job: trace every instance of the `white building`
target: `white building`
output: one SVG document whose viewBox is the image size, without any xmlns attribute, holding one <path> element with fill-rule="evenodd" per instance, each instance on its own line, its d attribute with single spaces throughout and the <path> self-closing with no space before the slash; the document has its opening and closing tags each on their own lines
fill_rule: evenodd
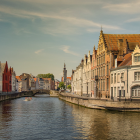
<svg viewBox="0 0 140 140">
<path fill-rule="evenodd" d="M 81 96 L 82 96 L 83 92 L 83 59 L 78 67 L 77 67 L 75 71 L 73 71 L 72 82 L 72 92 Z"/>
<path fill-rule="evenodd" d="M 39 78 L 34 78 L 35 84 L 35 89 L 39 89 Z"/>
<path fill-rule="evenodd" d="M 44 89 L 49 90 L 51 89 L 51 78 L 43 78 L 44 82 Z"/>
<path fill-rule="evenodd" d="M 14 68 L 11 68 L 12 78 L 11 80 L 12 92 L 15 92 L 16 90 L 16 75 L 14 70 L 12 69 Z"/>
<path fill-rule="evenodd" d="M 84 58 L 83 71 L 83 96 L 87 96 L 90 97 L 91 95 L 91 67 L 92 59 L 92 55 L 90 55 L 90 50 L 87 57 L 86 54 Z"/>
<path fill-rule="evenodd" d="M 21 76 L 16 76 L 16 90 L 17 92 L 21 92 L 22 90 L 22 81 L 20 77 Z"/>
<path fill-rule="evenodd" d="M 39 78 L 39 89 L 44 89 L 44 82 L 43 78 Z"/>
<path fill-rule="evenodd" d="M 140 50 L 138 46 L 136 46 L 134 52 L 125 55 L 122 60 L 115 60 L 115 68 L 113 69 L 111 69 L 110 78 L 111 76 L 110 83 L 110 95 L 111 99 L 117 100 L 122 99 L 136 99 L 140 98 Z M 119 63 L 121 64 L 117 65 L 119 61 Z M 123 62 L 120 62 L 121 61 Z"/>
</svg>

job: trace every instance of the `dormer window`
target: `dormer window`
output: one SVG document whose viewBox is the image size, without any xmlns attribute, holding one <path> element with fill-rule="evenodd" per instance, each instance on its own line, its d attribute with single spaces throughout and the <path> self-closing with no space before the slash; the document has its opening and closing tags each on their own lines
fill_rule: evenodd
<svg viewBox="0 0 140 140">
<path fill-rule="evenodd" d="M 140 62 L 140 54 L 135 54 L 134 57 L 134 62 Z"/>
</svg>

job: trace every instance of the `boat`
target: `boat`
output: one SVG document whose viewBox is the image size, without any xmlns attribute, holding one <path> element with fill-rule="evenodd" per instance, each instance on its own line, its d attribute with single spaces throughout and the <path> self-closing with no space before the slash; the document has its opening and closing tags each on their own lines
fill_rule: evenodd
<svg viewBox="0 0 140 140">
<path fill-rule="evenodd" d="M 23 101 L 31 101 L 33 99 L 30 97 L 25 97 L 25 100 Z"/>
</svg>

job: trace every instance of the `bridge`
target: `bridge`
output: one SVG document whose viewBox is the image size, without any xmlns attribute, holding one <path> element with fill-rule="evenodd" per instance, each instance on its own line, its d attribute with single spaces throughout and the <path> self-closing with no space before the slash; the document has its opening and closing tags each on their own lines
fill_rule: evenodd
<svg viewBox="0 0 140 140">
<path fill-rule="evenodd" d="M 58 91 L 52 90 L 38 89 L 34 90 L 26 91 L 24 91 L 24 95 L 27 96 L 35 96 L 37 94 L 49 94 L 51 96 L 58 96 Z"/>
</svg>

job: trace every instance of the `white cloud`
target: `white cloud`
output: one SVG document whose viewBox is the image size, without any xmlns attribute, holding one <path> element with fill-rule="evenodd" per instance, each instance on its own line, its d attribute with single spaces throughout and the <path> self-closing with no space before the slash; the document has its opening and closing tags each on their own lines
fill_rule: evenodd
<svg viewBox="0 0 140 140">
<path fill-rule="evenodd" d="M 123 2 L 116 4 L 105 4 L 107 5 L 103 6 L 103 9 L 107 9 L 107 10 L 116 12 L 121 13 L 126 13 L 131 14 L 140 13 L 140 7 L 139 9 L 140 5 L 140 1 L 138 0 L 134 0 L 130 2 L 128 2 L 128 1 L 124 3 Z"/>
<path fill-rule="evenodd" d="M 8 7 L 0 6 L 0 12 L 6 13 L 12 15 L 17 16 L 23 18 L 30 18 L 31 20 L 35 18 L 36 17 L 38 17 L 44 20 L 51 19 L 58 20 L 64 22 L 64 21 L 72 25 L 79 27 L 83 27 L 87 28 L 92 27 L 99 27 L 100 29 L 101 25 L 101 24 L 87 19 L 78 17 L 70 16 L 63 16 L 59 14 L 61 13 L 50 13 L 48 14 L 44 12 L 33 12 L 25 10 L 19 9 L 17 9 L 13 7 Z M 102 24 L 103 28 L 106 29 L 111 29 L 116 30 L 120 29 L 121 31 L 121 28 L 117 26 L 113 26 L 104 24 Z"/>
<path fill-rule="evenodd" d="M 35 51 L 35 54 L 37 54 L 41 53 L 44 49 L 40 49 L 40 50 Z"/>
<path fill-rule="evenodd" d="M 66 53 L 76 56 L 78 56 L 80 55 L 74 52 L 69 50 L 70 47 L 68 46 L 64 46 L 61 48 L 60 49 Z"/>
<path fill-rule="evenodd" d="M 135 22 L 140 21 L 140 17 L 136 18 L 133 18 L 126 21 L 127 22 Z"/>
</svg>

